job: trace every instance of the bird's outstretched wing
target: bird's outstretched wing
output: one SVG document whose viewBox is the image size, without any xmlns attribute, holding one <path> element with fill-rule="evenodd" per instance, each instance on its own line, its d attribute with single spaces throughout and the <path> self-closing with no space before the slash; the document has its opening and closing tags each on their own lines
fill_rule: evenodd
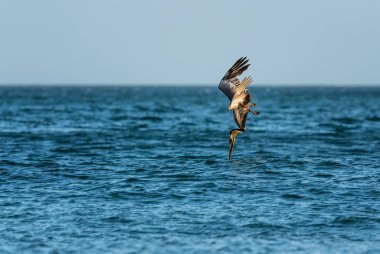
<svg viewBox="0 0 380 254">
<path fill-rule="evenodd" d="M 237 60 L 233 66 L 229 69 L 221 81 L 218 87 L 231 101 L 236 92 L 236 89 L 240 86 L 240 82 L 237 77 L 243 73 L 250 65 L 251 64 L 247 64 L 249 60 L 245 57 L 241 57 L 241 58 Z"/>
</svg>

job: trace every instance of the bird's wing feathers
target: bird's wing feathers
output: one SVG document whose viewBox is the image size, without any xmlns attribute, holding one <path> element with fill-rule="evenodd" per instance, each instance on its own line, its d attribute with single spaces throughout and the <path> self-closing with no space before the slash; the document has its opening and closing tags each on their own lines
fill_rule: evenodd
<svg viewBox="0 0 380 254">
<path fill-rule="evenodd" d="M 241 57 L 241 58 L 237 60 L 233 66 L 228 70 L 223 79 L 224 79 L 228 80 L 238 76 L 244 72 L 250 65 L 251 64 L 247 64 L 249 60 L 245 57 Z"/>
<path fill-rule="evenodd" d="M 241 57 L 241 58 L 237 60 L 234 64 L 227 72 L 221 81 L 218 87 L 231 101 L 236 92 L 236 90 L 241 84 L 238 78 L 237 77 L 243 73 L 250 65 L 251 64 L 247 64 L 249 60 L 245 57 Z M 242 92 L 245 88 L 241 90 Z"/>
<path fill-rule="evenodd" d="M 235 88 L 239 83 L 239 81 L 236 77 L 237 83 L 237 85 L 236 85 L 233 83 L 229 82 L 226 80 L 222 79 L 218 87 L 229 99 L 230 101 L 232 100 L 235 93 Z"/>
<path fill-rule="evenodd" d="M 248 77 L 245 77 L 242 81 L 239 86 L 236 87 L 235 92 L 236 94 L 240 94 L 241 93 L 247 88 L 249 84 L 251 84 L 253 80 L 252 79 L 249 75 Z"/>
</svg>

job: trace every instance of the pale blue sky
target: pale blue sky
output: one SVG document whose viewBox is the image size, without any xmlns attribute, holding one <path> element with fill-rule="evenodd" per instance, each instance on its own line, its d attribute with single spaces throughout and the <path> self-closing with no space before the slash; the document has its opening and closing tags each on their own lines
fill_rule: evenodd
<svg viewBox="0 0 380 254">
<path fill-rule="evenodd" d="M 77 83 L 134 84 L 217 84 L 231 64 L 241 56 L 249 56 L 252 66 L 247 73 L 252 75 L 257 84 L 380 84 L 380 0 L 320 0 L 316 1 L 294 0 L 239 1 L 199 0 L 180 1 L 172 0 L 149 1 L 95 0 L 0 0 L 0 83 L 71 84 Z"/>
</svg>

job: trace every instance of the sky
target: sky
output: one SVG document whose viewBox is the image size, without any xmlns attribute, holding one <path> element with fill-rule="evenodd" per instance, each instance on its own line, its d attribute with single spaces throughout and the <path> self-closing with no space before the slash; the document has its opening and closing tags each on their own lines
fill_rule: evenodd
<svg viewBox="0 0 380 254">
<path fill-rule="evenodd" d="M 243 1 L 201 0 L 182 1 L 172 0 L 130 0 L 0 0 L 0 84 L 180 84 L 208 85 L 217 84 L 230 66 L 241 56 L 247 56 L 252 64 L 246 74 L 251 75 L 257 84 L 293 85 L 324 84 L 375 85 L 380 83 L 380 0 L 320 0 L 316 1 L 290 0 Z"/>
</svg>

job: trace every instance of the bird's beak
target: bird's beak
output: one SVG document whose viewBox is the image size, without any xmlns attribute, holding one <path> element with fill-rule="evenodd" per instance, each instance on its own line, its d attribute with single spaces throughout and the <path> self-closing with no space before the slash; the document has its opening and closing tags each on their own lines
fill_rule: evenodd
<svg viewBox="0 0 380 254">
<path fill-rule="evenodd" d="M 241 132 L 237 130 L 233 130 L 230 135 L 229 144 L 230 142 L 229 158 L 230 161 L 232 158 L 232 153 L 234 146 L 236 138 L 236 137 L 240 132 L 241 134 Z"/>
<path fill-rule="evenodd" d="M 230 104 L 227 110 L 230 111 L 232 109 L 231 106 Z"/>
<path fill-rule="evenodd" d="M 231 136 L 229 141 L 230 143 L 229 158 L 230 161 L 232 158 L 232 153 L 234 146 L 235 141 L 235 137 L 232 138 Z"/>
</svg>

